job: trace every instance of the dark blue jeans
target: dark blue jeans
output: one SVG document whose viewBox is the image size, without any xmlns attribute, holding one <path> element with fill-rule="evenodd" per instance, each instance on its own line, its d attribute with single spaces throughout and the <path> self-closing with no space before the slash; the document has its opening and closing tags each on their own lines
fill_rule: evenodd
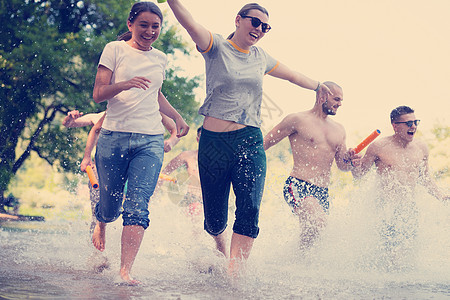
<svg viewBox="0 0 450 300">
<path fill-rule="evenodd" d="M 139 225 L 146 229 L 149 225 L 149 219 L 148 202 L 154 191 L 162 165 L 164 152 L 163 147 L 163 135 L 149 135 L 136 133 L 118 132 L 101 129 L 99 139 L 97 144 L 95 157 L 99 181 L 100 199 L 95 208 L 95 213 L 98 220 L 105 223 L 112 222 L 120 216 L 123 201 L 123 225 Z M 127 193 L 124 201 L 123 194 L 124 186 L 128 179 Z"/>
<path fill-rule="evenodd" d="M 246 127 L 242 129 L 230 132 L 214 132 L 203 129 L 199 143 L 198 163 L 202 190 L 205 217 L 204 228 L 210 234 L 216 236 L 226 230 L 228 214 L 228 201 L 231 183 L 236 197 L 236 217 L 233 229 L 235 233 L 254 238 L 258 236 L 259 231 L 258 222 L 260 205 L 263 193 L 266 171 L 266 157 L 263 145 L 263 138 L 260 128 Z"/>
</svg>

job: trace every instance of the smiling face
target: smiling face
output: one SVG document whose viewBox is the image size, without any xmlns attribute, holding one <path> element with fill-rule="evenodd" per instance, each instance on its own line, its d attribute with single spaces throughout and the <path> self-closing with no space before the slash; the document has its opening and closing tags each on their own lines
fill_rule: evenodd
<svg viewBox="0 0 450 300">
<path fill-rule="evenodd" d="M 132 24 L 129 20 L 127 23 L 129 31 L 132 33 L 132 38 L 128 42 L 132 47 L 143 51 L 147 51 L 151 49 L 151 45 L 156 41 L 159 36 L 161 29 L 161 20 L 159 16 L 153 13 L 145 11 L 141 13 L 134 19 Z"/>
<path fill-rule="evenodd" d="M 266 14 L 261 11 L 257 9 L 251 9 L 246 15 L 245 17 L 238 15 L 235 22 L 236 24 L 236 37 L 239 38 L 241 44 L 245 47 L 249 47 L 257 43 L 265 34 L 262 30 L 262 23 L 256 29 L 252 24 L 252 19 L 248 17 L 255 17 L 259 19 L 263 23 L 268 23 L 269 18 Z"/>
<path fill-rule="evenodd" d="M 342 89 L 336 86 L 331 86 L 330 89 L 333 94 L 327 97 L 327 101 L 326 102 L 322 104 L 322 108 L 323 112 L 327 115 L 336 115 L 338 108 L 342 105 L 343 97 L 343 93 Z"/>
<path fill-rule="evenodd" d="M 405 114 L 398 117 L 396 121 L 392 124 L 396 136 L 397 136 L 403 140 L 406 141 L 410 142 L 412 141 L 417 130 L 417 125 L 413 122 L 411 127 L 410 127 L 405 123 L 402 122 L 412 121 L 416 120 L 415 114 L 413 113 L 408 113 L 410 114 Z"/>
</svg>

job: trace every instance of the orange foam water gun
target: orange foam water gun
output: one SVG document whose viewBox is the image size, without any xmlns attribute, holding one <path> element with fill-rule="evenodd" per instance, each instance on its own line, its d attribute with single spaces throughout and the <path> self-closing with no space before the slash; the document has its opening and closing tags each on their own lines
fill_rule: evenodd
<svg viewBox="0 0 450 300">
<path fill-rule="evenodd" d="M 160 173 L 159 178 L 159 179 L 175 183 L 177 182 L 176 178 L 170 176 L 162 173 Z"/>
<path fill-rule="evenodd" d="M 363 150 L 366 146 L 367 146 L 376 138 L 381 134 L 381 131 L 377 129 L 377 130 L 374 131 L 359 144 L 353 149 L 355 153 L 356 154 Z"/>
<path fill-rule="evenodd" d="M 86 168 L 86 172 L 89 178 L 91 184 L 94 189 L 97 189 L 99 186 L 97 179 L 95 176 L 91 166 L 89 164 Z"/>
</svg>

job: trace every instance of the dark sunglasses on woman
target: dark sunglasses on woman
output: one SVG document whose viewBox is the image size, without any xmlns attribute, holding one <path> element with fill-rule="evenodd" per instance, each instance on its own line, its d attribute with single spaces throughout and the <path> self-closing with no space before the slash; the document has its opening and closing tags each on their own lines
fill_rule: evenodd
<svg viewBox="0 0 450 300">
<path fill-rule="evenodd" d="M 263 33 L 267 33 L 271 28 L 271 26 L 267 23 L 263 23 L 260 19 L 256 17 L 246 16 L 240 16 L 243 18 L 249 18 L 251 19 L 251 23 L 253 27 L 258 28 L 261 24 L 262 26 L 262 31 Z"/>
</svg>

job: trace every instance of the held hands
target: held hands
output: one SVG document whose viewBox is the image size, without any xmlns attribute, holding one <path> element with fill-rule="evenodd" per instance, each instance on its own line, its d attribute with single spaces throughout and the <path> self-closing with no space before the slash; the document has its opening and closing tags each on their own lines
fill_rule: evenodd
<svg viewBox="0 0 450 300">
<path fill-rule="evenodd" d="M 361 165 L 361 161 L 362 155 L 360 154 L 355 154 L 355 152 L 353 148 L 349 148 L 347 152 L 344 153 L 343 157 L 343 161 L 347 164 L 351 164 L 352 167 L 357 167 Z"/>
<path fill-rule="evenodd" d="M 324 84 L 320 83 L 317 90 L 318 97 L 320 101 L 320 104 L 322 104 L 326 102 L 328 98 L 328 96 L 332 96 L 333 95 L 330 89 Z"/>
</svg>

